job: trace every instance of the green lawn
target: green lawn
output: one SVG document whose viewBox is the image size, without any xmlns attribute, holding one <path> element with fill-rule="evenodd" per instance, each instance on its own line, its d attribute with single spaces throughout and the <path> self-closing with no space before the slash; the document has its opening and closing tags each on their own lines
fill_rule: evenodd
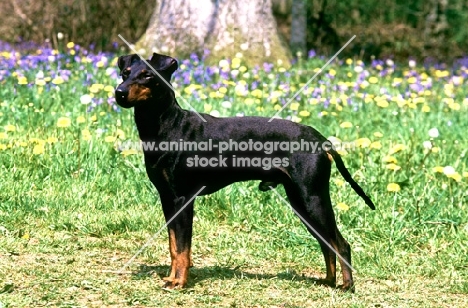
<svg viewBox="0 0 468 308">
<path fill-rule="evenodd" d="M 164 224 L 158 196 L 145 174 L 141 152 L 119 151 L 118 142 L 138 141 L 132 111 L 115 108 L 113 89 L 117 83 L 115 55 L 86 54 L 82 48 L 70 45 L 58 54 L 50 50 L 16 54 L 10 50 L 0 51 L 0 162 L 2 179 L 0 183 L 0 307 L 127 307 L 468 307 L 468 166 L 466 157 L 468 146 L 466 114 L 468 110 L 467 69 L 463 68 L 398 64 L 381 62 L 365 65 L 355 58 L 333 63 L 280 113 L 281 117 L 313 126 L 325 135 L 356 143 L 357 149 L 341 152 L 349 170 L 376 204 L 377 210 L 372 212 L 333 168 L 331 190 L 339 228 L 352 247 L 356 293 L 350 294 L 315 284 L 325 273 L 324 262 L 317 241 L 312 238 L 288 206 L 273 193 L 258 192 L 258 183 L 238 183 L 209 196 L 197 198 L 193 251 L 194 264 L 187 289 L 172 291 L 162 289 L 162 278 L 168 274 L 170 261 L 166 231 L 157 233 Z M 185 99 L 178 102 L 186 109 L 185 101 L 199 111 L 221 116 L 250 115 L 273 116 L 309 79 L 328 59 L 312 58 L 287 71 L 278 65 L 247 69 L 239 59 L 222 63 L 216 68 L 205 68 L 201 60 L 184 61 L 173 84 Z M 154 235 L 154 241 L 121 273 L 117 272 Z"/>
</svg>

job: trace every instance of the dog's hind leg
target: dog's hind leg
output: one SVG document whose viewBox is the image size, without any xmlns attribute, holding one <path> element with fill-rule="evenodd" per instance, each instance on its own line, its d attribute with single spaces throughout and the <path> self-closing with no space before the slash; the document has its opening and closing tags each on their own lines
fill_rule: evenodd
<svg viewBox="0 0 468 308">
<path fill-rule="evenodd" d="M 191 264 L 191 247 L 194 205 L 194 199 L 189 204 L 185 204 L 188 198 L 182 197 L 176 198 L 163 194 L 161 198 L 162 205 L 165 218 L 168 223 L 169 245 L 171 260 L 171 271 L 169 276 L 162 279 L 166 282 L 165 287 L 171 289 L 178 287 L 183 287 L 186 285 Z M 177 213 L 184 205 L 185 207 L 178 215 Z"/>
<path fill-rule="evenodd" d="M 305 225 L 307 229 L 319 242 L 326 265 L 326 277 L 319 282 L 334 287 L 336 286 L 336 252 L 338 252 L 343 275 L 343 282 L 342 289 L 347 290 L 353 288 L 353 282 L 351 270 L 348 265 L 351 265 L 351 254 L 349 245 L 339 232 L 337 226 L 329 195 L 328 182 L 322 182 L 318 184 L 312 185 L 312 188 L 296 185 L 291 182 L 290 185 L 285 185 L 286 192 L 292 206 Z"/>
</svg>

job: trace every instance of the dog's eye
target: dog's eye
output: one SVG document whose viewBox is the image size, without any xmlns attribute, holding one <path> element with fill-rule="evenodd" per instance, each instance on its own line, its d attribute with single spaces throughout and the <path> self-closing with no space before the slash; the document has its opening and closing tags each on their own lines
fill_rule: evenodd
<svg viewBox="0 0 468 308">
<path fill-rule="evenodd" d="M 125 70 L 121 72 L 122 79 L 125 80 L 129 77 L 130 73 L 130 71 L 126 70 Z"/>
</svg>

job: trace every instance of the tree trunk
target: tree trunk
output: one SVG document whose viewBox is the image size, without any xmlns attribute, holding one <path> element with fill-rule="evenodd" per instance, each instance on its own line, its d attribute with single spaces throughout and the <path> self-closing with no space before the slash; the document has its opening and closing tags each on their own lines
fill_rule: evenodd
<svg viewBox="0 0 468 308">
<path fill-rule="evenodd" d="M 307 55 L 307 49 L 306 45 L 307 41 L 306 30 L 307 11 L 306 0 L 293 0 L 292 5 L 291 27 L 290 46 L 293 55 L 299 57 L 303 57 Z"/>
<path fill-rule="evenodd" d="M 431 55 L 432 49 L 437 49 L 442 50 L 446 52 L 445 48 L 447 48 L 450 44 L 443 44 L 446 40 L 446 32 L 449 28 L 449 26 L 446 15 L 446 12 L 448 4 L 448 0 L 431 0 L 427 2 L 430 6 L 430 11 L 427 15 L 425 21 L 425 25 L 423 35 L 425 44 L 424 44 L 426 56 Z"/>
<path fill-rule="evenodd" d="M 233 58 L 239 51 L 243 56 L 243 61 L 249 66 L 282 60 L 284 66 L 289 67 L 290 52 L 280 39 L 271 8 L 271 0 L 158 0 L 156 7 L 145 35 L 137 42 L 136 47 L 139 52 L 148 55 L 153 52 L 157 52 L 181 58 L 187 58 L 194 53 L 200 56 L 208 49 L 210 53 L 205 60 L 209 63 L 217 63 L 220 59 Z"/>
</svg>

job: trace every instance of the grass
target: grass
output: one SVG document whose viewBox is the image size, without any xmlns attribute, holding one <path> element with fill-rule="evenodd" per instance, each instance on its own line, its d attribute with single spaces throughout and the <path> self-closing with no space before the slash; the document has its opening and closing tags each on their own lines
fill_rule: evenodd
<svg viewBox="0 0 468 308">
<path fill-rule="evenodd" d="M 114 55 L 86 55 L 83 49 L 70 45 L 57 54 L 41 49 L 41 55 L 56 55 L 53 62 L 32 60 L 14 61 L 0 77 L 0 165 L 2 172 L 0 187 L 0 303 L 5 307 L 59 306 L 64 307 L 335 307 L 466 307 L 468 303 L 468 235 L 467 212 L 466 115 L 468 103 L 464 68 L 409 67 L 378 63 L 366 66 L 357 59 L 333 63 L 311 86 L 282 112 L 280 116 L 315 127 L 325 135 L 358 143 L 358 148 L 343 154 L 343 159 L 353 175 L 375 202 L 378 210 L 371 212 L 334 169 L 331 187 L 339 228 L 352 247 L 357 293 L 349 295 L 314 283 L 326 273 L 320 249 L 291 210 L 275 194 L 258 192 L 257 183 L 238 183 L 212 195 L 197 199 L 193 251 L 194 263 L 188 288 L 180 291 L 165 291 L 160 278 L 168 274 L 169 257 L 166 231 L 156 234 L 164 224 L 158 196 L 145 174 L 141 153 L 120 152 L 115 143 L 137 139 L 131 111 L 113 109 L 112 88 L 117 82 Z M 238 114 L 272 116 L 327 60 L 314 58 L 298 64 L 290 73 L 278 66 L 247 70 L 239 60 L 224 63 L 211 75 L 199 60 L 184 61 L 173 83 L 185 99 L 199 111 L 225 116 Z M 121 275 L 116 273 L 155 233 L 154 240 Z M 0 54 L 0 64 L 15 57 L 11 50 Z"/>
</svg>

